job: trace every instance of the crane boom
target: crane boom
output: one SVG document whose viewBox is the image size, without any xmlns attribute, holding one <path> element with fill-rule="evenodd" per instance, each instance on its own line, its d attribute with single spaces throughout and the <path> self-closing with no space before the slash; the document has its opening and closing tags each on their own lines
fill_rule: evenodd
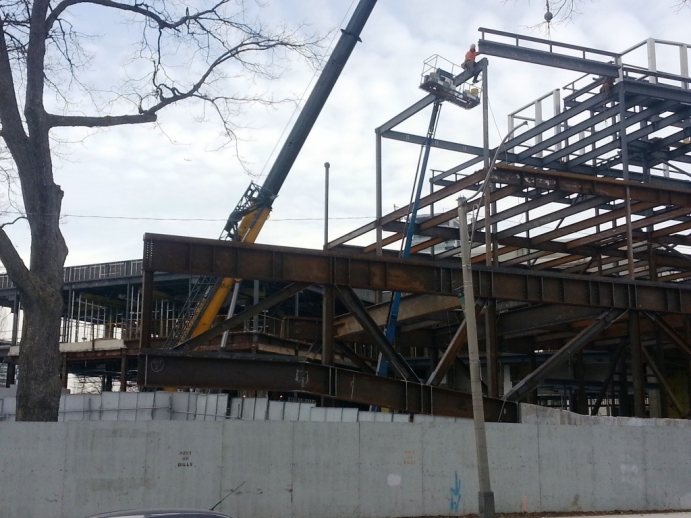
<svg viewBox="0 0 691 518">
<path fill-rule="evenodd" d="M 349 58 L 374 7 L 377 0 L 360 0 L 345 29 L 341 29 L 341 34 L 337 43 L 275 161 L 261 187 L 252 183 L 234 211 L 230 215 L 221 238 L 249 242 L 254 242 L 269 216 L 272 205 L 330 94 Z M 177 331 L 169 339 L 168 344 L 173 347 L 184 340 L 198 335 L 209 329 L 236 281 L 235 279 L 224 279 L 215 281 L 206 288 L 200 291 L 200 299 L 187 305 L 188 314 L 181 316 Z"/>
</svg>

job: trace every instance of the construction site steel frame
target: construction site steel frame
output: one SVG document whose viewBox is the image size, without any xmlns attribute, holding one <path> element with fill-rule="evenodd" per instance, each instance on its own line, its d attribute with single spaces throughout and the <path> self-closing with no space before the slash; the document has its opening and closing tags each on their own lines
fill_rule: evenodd
<svg viewBox="0 0 691 518">
<path fill-rule="evenodd" d="M 467 417 L 472 414 L 467 386 L 466 334 L 458 297 L 462 296 L 456 209 L 434 214 L 433 205 L 465 195 L 478 219 L 471 224 L 473 276 L 483 357 L 486 419 L 515 422 L 520 401 L 566 408 L 584 414 L 687 418 L 691 412 L 691 285 L 686 282 L 691 276 L 691 184 L 683 165 L 691 161 L 691 95 L 686 44 L 650 39 L 620 54 L 480 28 L 479 51 L 489 58 L 503 58 L 579 72 L 585 75 L 509 114 L 508 135 L 498 147 L 490 149 L 488 103 L 492 68 L 501 66 L 499 59 L 481 59 L 482 146 L 453 142 L 395 130 L 398 125 L 440 100 L 433 92 L 376 129 L 376 219 L 328 243 L 323 251 L 149 234 L 145 235 L 138 349 L 138 382 L 143 386 L 303 393 L 322 398 L 321 403 L 370 405 L 405 412 Z M 227 319 L 221 318 L 209 330 L 170 349 L 160 349 L 164 337 L 150 316 L 156 308 L 155 284 L 162 274 L 190 281 L 200 275 L 263 282 L 267 293 Z M 420 199 L 419 208 L 430 208 L 430 215 L 415 221 L 411 258 L 400 258 L 396 247 L 404 237 L 412 208 L 408 206 L 383 214 L 382 139 L 456 152 L 462 157 L 457 165 L 430 178 L 431 192 Z M 286 336 L 271 338 L 252 327 L 245 344 L 222 347 L 219 337 L 300 294 L 309 294 L 311 316 L 318 315 L 318 340 L 293 346 Z M 403 292 L 395 340 L 388 341 L 382 332 L 388 318 L 388 293 Z M 658 71 L 655 50 L 661 45 L 679 48 L 679 68 L 675 71 Z M 628 55 L 642 47 L 647 51 L 647 66 L 628 64 Z M 392 364 L 392 376 L 376 376 L 378 354 Z M 474 75 L 467 71 L 454 76 L 453 86 L 463 85 Z M 375 296 L 363 302 L 362 289 Z"/>
</svg>

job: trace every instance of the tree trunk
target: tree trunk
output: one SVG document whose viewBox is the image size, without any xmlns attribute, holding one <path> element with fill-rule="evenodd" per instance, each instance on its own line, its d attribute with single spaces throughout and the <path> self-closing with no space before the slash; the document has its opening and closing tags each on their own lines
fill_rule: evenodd
<svg viewBox="0 0 691 518">
<path fill-rule="evenodd" d="M 49 146 L 44 146 L 45 153 L 29 168 L 25 169 L 22 184 L 26 207 L 37 207 L 27 213 L 31 234 L 31 255 L 28 279 L 17 283 L 24 309 L 24 318 L 19 358 L 19 376 L 16 417 L 18 421 L 57 421 L 61 389 L 61 363 L 59 347 L 61 319 L 63 311 L 63 269 L 68 250 L 59 227 L 59 217 L 63 192 L 52 180 Z"/>
<path fill-rule="evenodd" d="M 16 421 L 57 421 L 61 391 L 60 372 L 61 363 L 59 349 L 59 334 L 63 303 L 62 294 L 46 286 L 45 292 L 32 300 L 24 300 L 24 320 L 19 361 L 19 376 Z"/>
</svg>

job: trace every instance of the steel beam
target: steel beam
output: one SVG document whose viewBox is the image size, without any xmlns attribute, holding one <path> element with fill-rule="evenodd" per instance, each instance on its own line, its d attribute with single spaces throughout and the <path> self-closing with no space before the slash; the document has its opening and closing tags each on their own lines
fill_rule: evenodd
<svg viewBox="0 0 691 518">
<path fill-rule="evenodd" d="M 678 334 L 667 322 L 654 312 L 646 311 L 645 315 L 657 325 L 661 331 L 666 334 L 673 344 L 677 346 L 687 357 L 691 358 L 691 345 Z"/>
<path fill-rule="evenodd" d="M 627 135 L 626 139 L 631 142 L 647 136 L 652 133 L 688 118 L 691 113 L 691 108 L 686 107 L 682 110 L 666 117 L 655 121 L 648 124 L 642 128 Z M 621 148 L 620 140 L 615 140 L 607 144 L 601 146 L 592 151 L 579 156 L 567 162 L 566 166 L 569 167 L 579 165 L 598 157 L 610 151 Z M 638 114 L 625 119 L 626 126 L 629 126 Z M 549 167 L 552 161 L 551 156 L 546 158 L 544 163 Z M 612 167 L 615 163 L 609 162 L 608 167 Z"/>
<path fill-rule="evenodd" d="M 560 366 L 574 355 L 580 351 L 599 334 L 626 312 L 625 310 L 618 310 L 612 309 L 603 313 L 587 327 L 571 340 L 548 360 L 527 376 L 509 391 L 504 397 L 507 401 L 518 401 L 524 397 L 530 392 L 538 387 L 549 375 L 553 370 Z"/>
<path fill-rule="evenodd" d="M 335 341 L 334 344 L 337 349 L 346 357 L 350 360 L 365 373 L 374 375 L 376 374 L 375 370 L 354 351 L 345 343 Z"/>
<path fill-rule="evenodd" d="M 611 384 L 622 356 L 626 348 L 626 341 L 622 339 L 610 363 L 609 369 L 592 409 L 591 413 L 592 417 L 598 415 L 599 409 Z"/>
<path fill-rule="evenodd" d="M 466 188 L 483 180 L 486 175 L 481 170 L 454 183 L 420 199 L 419 208 L 423 208 L 433 204 L 461 191 Z M 329 243 L 326 248 L 331 249 L 348 242 L 368 232 L 375 230 L 377 226 L 377 221 L 367 224 Z M 399 219 L 406 216 L 410 211 L 407 205 L 383 217 L 381 223 L 382 225 Z"/>
<path fill-rule="evenodd" d="M 467 341 L 467 333 L 465 318 L 456 331 L 439 362 L 425 384 L 438 386 L 442 381 L 455 361 L 458 355 Z M 482 299 L 478 299 L 475 310 L 476 317 L 480 314 L 484 307 L 485 303 Z"/>
<path fill-rule="evenodd" d="M 555 211 L 549 213 L 521 224 L 510 227 L 497 233 L 497 239 L 512 236 L 550 223 L 601 205 L 605 200 L 600 197 L 594 197 L 571 205 L 562 209 Z"/>
<path fill-rule="evenodd" d="M 435 148 L 462 153 L 477 155 L 483 153 L 483 148 L 479 147 L 456 143 L 435 138 L 431 140 L 430 145 Z M 390 130 L 381 134 L 383 138 L 420 145 L 427 145 L 427 137 L 406 133 L 399 132 Z"/>
<path fill-rule="evenodd" d="M 281 302 L 297 294 L 310 286 L 310 283 L 304 283 L 296 282 L 265 298 L 238 314 L 231 317 L 219 324 L 202 333 L 187 340 L 174 347 L 174 349 L 182 351 L 189 350 L 206 343 L 210 340 L 220 335 L 247 320 L 258 315 L 264 311 Z"/>
<path fill-rule="evenodd" d="M 518 309 L 501 313 L 498 320 L 498 333 L 502 336 L 519 335 L 531 331 L 557 325 L 592 319 L 597 317 L 602 311 L 601 309 L 581 306 L 566 306 L 549 304 Z"/>
<path fill-rule="evenodd" d="M 572 154 L 581 149 L 587 147 L 616 133 L 620 130 L 621 124 L 616 124 L 596 131 L 591 135 L 559 150 L 544 157 L 544 164 L 557 164 L 562 157 L 567 157 Z M 624 122 L 625 128 L 641 122 L 647 122 L 653 117 L 666 110 L 673 108 L 678 103 L 671 101 L 661 103 L 659 106 L 648 108 L 640 112 L 634 113 L 626 111 Z M 592 157 L 594 153 L 599 152 L 600 147 L 593 151 L 582 155 L 575 161 L 570 159 L 566 164 L 579 164 L 587 161 L 580 158 L 586 156 Z M 619 104 L 617 107 L 611 109 L 617 116 L 620 111 Z M 618 139 L 609 144 L 610 146 L 619 145 Z M 615 150 L 616 146 L 611 148 Z"/>
<path fill-rule="evenodd" d="M 540 170 L 532 168 L 506 165 L 496 165 L 491 176 L 492 181 L 503 184 L 514 185 L 522 185 L 526 187 L 537 187 L 548 190 L 558 190 L 569 193 L 585 194 L 609 197 L 618 200 L 626 199 L 626 187 L 629 187 L 631 199 L 644 202 L 651 202 L 657 205 L 673 205 L 681 207 L 691 207 L 691 188 L 668 187 L 656 184 L 653 189 L 649 184 L 632 181 L 628 182 L 606 178 L 596 177 L 552 170 Z"/>
<path fill-rule="evenodd" d="M 443 262 L 367 255 L 341 254 L 332 252 L 214 240 L 146 234 L 143 266 L 146 271 L 162 271 L 281 282 L 304 282 L 312 284 L 336 284 L 365 289 L 446 295 L 455 295 L 462 284 L 460 264 L 456 260 Z M 691 286 L 625 279 L 605 279 L 548 272 L 535 272 L 518 269 L 473 265 L 473 277 L 478 297 L 529 302 L 550 303 L 681 313 L 691 313 Z"/>
<path fill-rule="evenodd" d="M 617 78 L 619 73 L 619 66 L 579 57 L 538 50 L 532 48 L 522 47 L 481 39 L 479 43 L 479 51 L 483 54 L 536 64 L 576 71 L 582 73 Z"/>
<path fill-rule="evenodd" d="M 408 381 L 418 381 L 417 376 L 408 364 L 388 340 L 368 313 L 357 296 L 349 286 L 337 286 L 335 291 L 337 295 L 351 313 L 356 317 L 363 328 L 381 352 L 396 368 L 404 379 Z"/>
<path fill-rule="evenodd" d="M 422 295 L 415 295 L 401 298 L 398 323 L 403 324 L 433 313 L 450 311 L 459 307 L 458 297 L 454 296 Z M 336 340 L 354 341 L 363 330 L 357 319 L 350 313 L 336 317 L 334 323 Z M 383 303 L 365 308 L 378 327 L 382 327 L 386 325 L 389 307 L 389 303 Z"/>
<path fill-rule="evenodd" d="M 643 346 L 641 351 L 643 356 L 649 367 L 650 367 L 658 381 L 658 383 L 662 386 L 673 405 L 681 417 L 688 418 L 688 414 L 684 411 L 682 406 L 676 397 L 674 393 L 651 356 Z"/>
<path fill-rule="evenodd" d="M 207 389 L 234 390 L 239 389 L 305 393 L 358 403 L 385 407 L 404 412 L 468 418 L 472 416 L 471 395 L 465 393 L 396 379 L 377 376 L 319 364 L 289 360 L 242 357 L 213 353 L 180 353 L 168 350 L 143 350 L 139 356 L 138 380 L 139 386 L 158 387 L 191 387 Z M 485 417 L 488 421 L 517 422 L 517 406 L 499 399 L 484 398 Z"/>
</svg>

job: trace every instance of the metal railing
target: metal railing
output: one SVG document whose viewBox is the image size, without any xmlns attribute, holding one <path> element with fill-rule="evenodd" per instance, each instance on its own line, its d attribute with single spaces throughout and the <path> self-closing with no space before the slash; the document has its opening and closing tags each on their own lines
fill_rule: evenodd
<svg viewBox="0 0 691 518">
<path fill-rule="evenodd" d="M 142 276 L 142 259 L 136 260 L 122 261 L 87 265 L 73 266 L 64 268 L 64 282 L 67 283 L 73 282 Z M 15 287 L 7 274 L 0 274 L 0 289 L 10 289 Z"/>
</svg>

